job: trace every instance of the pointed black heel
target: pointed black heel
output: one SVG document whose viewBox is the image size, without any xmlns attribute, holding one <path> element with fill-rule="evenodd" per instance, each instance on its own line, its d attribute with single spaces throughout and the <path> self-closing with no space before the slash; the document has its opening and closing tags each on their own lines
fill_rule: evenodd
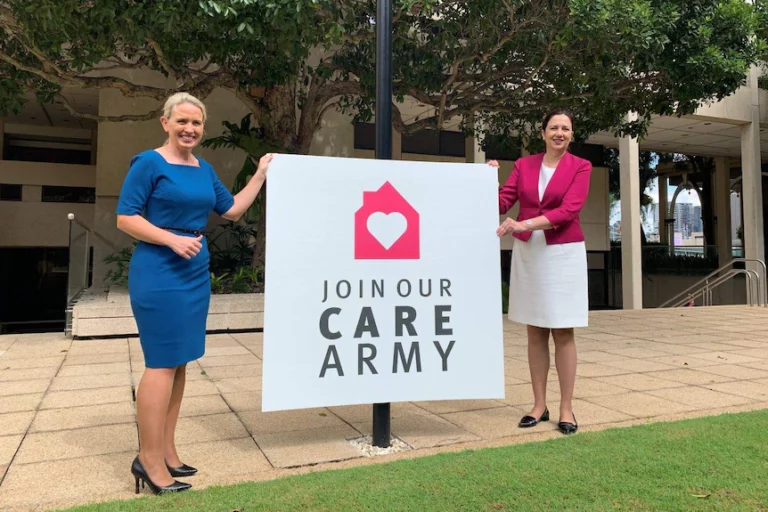
<svg viewBox="0 0 768 512">
<path fill-rule="evenodd" d="M 162 494 L 180 492 L 185 491 L 191 488 L 191 484 L 177 481 L 167 486 L 160 486 L 153 483 L 137 456 L 134 460 L 131 467 L 131 472 L 135 479 L 135 491 L 137 495 L 140 492 L 139 485 L 140 481 L 143 489 L 145 483 L 155 495 Z"/>
<path fill-rule="evenodd" d="M 172 467 L 166 463 L 168 470 L 172 477 L 189 477 L 197 473 L 198 469 L 188 465 L 184 464 L 178 467 Z"/>
<path fill-rule="evenodd" d="M 578 430 L 578 425 L 576 421 L 575 414 L 573 415 L 574 421 L 573 423 L 569 422 L 564 422 L 562 421 L 558 423 L 558 430 L 565 435 L 575 434 Z"/>
<path fill-rule="evenodd" d="M 521 428 L 529 428 L 534 426 L 543 421 L 549 421 L 550 417 L 548 407 L 541 416 L 537 420 L 535 417 L 528 415 L 524 416 L 520 421 L 519 426 Z"/>
</svg>

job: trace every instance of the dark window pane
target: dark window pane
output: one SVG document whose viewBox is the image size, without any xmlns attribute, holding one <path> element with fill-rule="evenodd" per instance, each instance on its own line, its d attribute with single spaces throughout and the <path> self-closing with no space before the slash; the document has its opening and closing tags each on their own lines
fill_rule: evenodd
<svg viewBox="0 0 768 512">
<path fill-rule="evenodd" d="M 375 125 L 372 123 L 356 123 L 354 126 L 354 149 L 375 150 Z"/>
<path fill-rule="evenodd" d="M 579 144 L 581 145 L 571 144 L 568 150 L 574 155 L 583 158 L 591 162 L 594 167 L 605 167 L 604 154 L 604 147 L 600 145 L 590 144 Z"/>
<path fill-rule="evenodd" d="M 446 156 L 465 157 L 466 155 L 465 135 L 461 132 L 443 131 L 440 134 L 439 149 L 440 155 Z"/>
<path fill-rule="evenodd" d="M 95 203 L 95 188 L 85 187 L 44 186 L 42 188 L 42 202 L 80 203 Z"/>
<path fill-rule="evenodd" d="M 22 201 L 22 185 L 10 184 L 0 184 L 0 201 Z"/>
<path fill-rule="evenodd" d="M 440 155 L 440 136 L 439 132 L 432 130 L 422 130 L 413 134 L 402 137 L 402 152 L 406 153 L 432 155 Z"/>
<path fill-rule="evenodd" d="M 520 145 L 515 139 L 502 135 L 492 135 L 490 134 L 485 136 L 482 146 L 486 154 L 486 159 L 503 160 L 507 160 L 514 161 L 521 157 L 522 154 Z"/>
</svg>

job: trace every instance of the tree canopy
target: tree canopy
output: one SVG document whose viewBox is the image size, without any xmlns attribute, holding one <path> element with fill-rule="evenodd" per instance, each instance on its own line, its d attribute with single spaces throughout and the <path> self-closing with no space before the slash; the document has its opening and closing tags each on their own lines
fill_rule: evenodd
<svg viewBox="0 0 768 512">
<path fill-rule="evenodd" d="M 449 122 L 462 121 L 464 129 L 518 137 L 537 131 L 541 114 L 553 107 L 568 107 L 577 114 L 577 134 L 582 138 L 600 130 L 613 129 L 616 134 L 642 134 L 652 114 L 670 115 L 691 113 L 704 101 L 724 98 L 741 85 L 750 65 L 757 61 L 765 44 L 755 36 L 762 14 L 742 0 L 394 0 L 393 90 L 397 100 L 412 96 L 423 109 L 422 115 L 405 119 L 395 107 L 393 123 L 403 133 L 442 128 Z M 163 99 L 179 89 L 204 97 L 217 87 L 233 91 L 254 115 L 265 141 L 288 151 L 306 153 L 323 114 L 333 107 L 351 111 L 358 120 L 370 120 L 375 96 L 375 0 L 157 0 L 142 2 L 131 0 L 0 0 L 0 115 L 19 109 L 24 93 L 32 90 L 42 102 L 60 101 L 75 115 L 82 115 L 60 93 L 62 88 L 118 88 L 125 96 Z M 155 70 L 169 78 L 163 84 L 135 80 L 139 68 Z M 149 119 L 159 114 L 154 111 L 98 120 Z M 624 114 L 635 111 L 639 120 L 627 125 Z"/>
</svg>

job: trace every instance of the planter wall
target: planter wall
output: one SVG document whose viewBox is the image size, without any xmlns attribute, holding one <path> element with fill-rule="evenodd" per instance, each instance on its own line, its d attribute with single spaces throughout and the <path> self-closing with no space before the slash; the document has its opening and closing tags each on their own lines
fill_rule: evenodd
<svg viewBox="0 0 768 512">
<path fill-rule="evenodd" d="M 127 289 L 113 287 L 106 291 L 89 289 L 73 307 L 72 333 L 73 337 L 131 336 L 139 334 L 131 309 Z M 207 331 L 248 330 L 263 328 L 264 295 L 260 293 L 240 294 L 212 295 L 207 324 Z"/>
</svg>

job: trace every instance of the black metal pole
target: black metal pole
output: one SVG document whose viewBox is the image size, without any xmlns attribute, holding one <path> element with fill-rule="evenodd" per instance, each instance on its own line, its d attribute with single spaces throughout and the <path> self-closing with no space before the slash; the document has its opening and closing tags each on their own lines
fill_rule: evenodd
<svg viewBox="0 0 768 512">
<path fill-rule="evenodd" d="M 375 159 L 391 160 L 392 156 L 392 30 L 392 7 L 391 0 L 378 0 L 377 4 L 376 27 L 376 96 L 375 119 L 376 140 L 375 149 Z M 389 447 L 391 442 L 390 425 L 390 403 L 385 403 L 373 404 L 373 445 L 377 447 Z"/>
</svg>

